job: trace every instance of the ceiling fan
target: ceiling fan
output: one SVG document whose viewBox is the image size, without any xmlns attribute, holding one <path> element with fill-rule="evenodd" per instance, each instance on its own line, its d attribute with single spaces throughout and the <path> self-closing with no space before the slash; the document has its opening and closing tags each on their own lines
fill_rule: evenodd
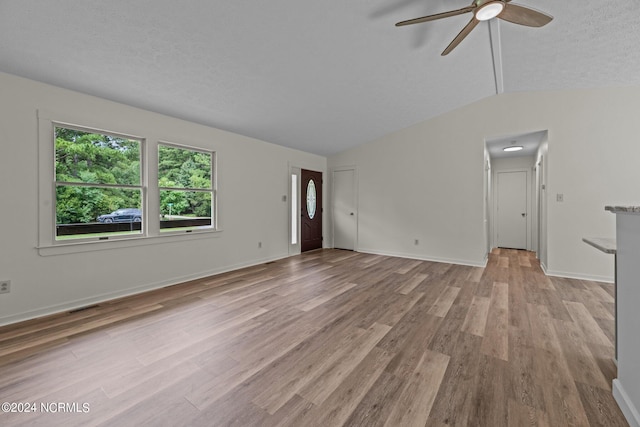
<svg viewBox="0 0 640 427">
<path fill-rule="evenodd" d="M 473 12 L 473 17 L 469 22 L 440 55 L 444 56 L 448 54 L 481 22 L 497 17 L 506 21 L 521 25 L 533 27 L 542 27 L 551 21 L 553 17 L 545 13 L 534 10 L 527 7 L 509 3 L 512 0 L 474 0 L 470 6 L 455 10 L 426 16 L 396 23 L 395 26 L 403 26 L 426 22 L 458 15 L 470 12 Z"/>
</svg>

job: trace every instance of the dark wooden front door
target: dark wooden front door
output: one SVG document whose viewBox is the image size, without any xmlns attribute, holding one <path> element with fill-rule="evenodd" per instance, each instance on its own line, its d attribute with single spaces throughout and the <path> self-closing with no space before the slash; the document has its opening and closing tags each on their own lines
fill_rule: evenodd
<svg viewBox="0 0 640 427">
<path fill-rule="evenodd" d="M 308 170 L 302 169 L 301 174 L 302 179 L 301 194 L 301 252 L 322 248 L 322 173 Z"/>
</svg>

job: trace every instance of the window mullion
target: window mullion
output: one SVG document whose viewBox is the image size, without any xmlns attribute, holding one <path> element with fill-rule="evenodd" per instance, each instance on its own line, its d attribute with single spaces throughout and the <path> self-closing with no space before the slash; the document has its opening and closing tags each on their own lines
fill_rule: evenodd
<svg viewBox="0 0 640 427">
<path fill-rule="evenodd" d="M 108 188 L 116 188 L 137 189 L 141 189 L 144 187 L 141 185 L 136 185 L 114 184 L 88 183 L 82 182 L 62 181 L 55 181 L 55 186 L 62 186 L 85 187 Z"/>
<path fill-rule="evenodd" d="M 174 191 L 172 190 L 180 191 L 201 192 L 212 192 L 214 191 L 210 188 L 201 188 L 181 187 L 159 187 L 158 186 L 159 190 L 166 191 Z"/>
</svg>

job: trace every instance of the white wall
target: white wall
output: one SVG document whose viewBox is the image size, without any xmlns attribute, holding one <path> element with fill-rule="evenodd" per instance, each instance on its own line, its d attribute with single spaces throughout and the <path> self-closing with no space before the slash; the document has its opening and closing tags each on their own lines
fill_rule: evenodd
<svg viewBox="0 0 640 427">
<path fill-rule="evenodd" d="M 616 235 L 617 241 L 617 253 L 618 273 L 617 277 L 618 351 L 618 361 L 617 378 L 613 382 L 613 394 L 631 427 L 640 427 L 640 342 L 638 338 L 638 331 L 640 327 L 640 316 L 638 316 L 638 301 L 640 301 L 640 266 L 638 262 L 640 258 L 640 215 L 631 213 L 620 213 L 615 215 L 617 223 Z"/>
<path fill-rule="evenodd" d="M 640 200 L 640 167 L 640 121 L 636 118 L 640 107 L 640 87 L 506 94 L 486 99 L 328 158 L 330 168 L 356 164 L 359 172 L 359 250 L 478 264 L 483 264 L 485 252 L 483 245 L 483 148 L 486 137 L 548 130 L 547 199 L 547 269 L 550 274 L 613 280 L 613 259 L 581 242 L 583 236 L 614 236 L 614 217 L 604 211 L 604 206 L 611 204 L 637 204 Z M 555 193 L 564 193 L 564 203 L 555 202 Z M 413 238 L 420 238 L 420 246 L 413 245 Z"/>
<path fill-rule="evenodd" d="M 535 158 L 534 156 L 517 156 L 519 157 L 497 158 L 492 158 L 492 168 L 494 172 L 507 170 L 512 169 L 530 169 L 534 166 Z"/>
<path fill-rule="evenodd" d="M 0 279 L 13 281 L 11 293 L 0 295 L 0 325 L 147 289 L 287 256 L 289 237 L 289 206 L 281 197 L 289 193 L 289 164 L 326 172 L 326 158 L 207 127 L 5 74 L 0 74 L 0 126 L 2 138 L 0 142 Z M 152 140 L 162 140 L 199 146 L 217 151 L 219 164 L 219 214 L 224 231 L 208 237 L 166 242 L 167 238 L 161 238 L 159 244 L 86 252 L 68 255 L 40 256 L 36 248 L 38 240 L 37 120 L 36 113 L 39 108 L 77 118 L 77 124 L 82 124 L 85 117 L 104 124 L 108 130 L 144 136 Z"/>
<path fill-rule="evenodd" d="M 483 265 L 486 251 L 483 208 L 484 138 L 470 137 L 465 126 L 451 126 L 448 117 L 440 117 L 400 131 L 381 139 L 329 158 L 330 168 L 346 165 L 356 165 L 358 170 L 358 250 L 368 252 L 477 265 Z M 464 109 L 451 113 L 451 117 L 463 117 Z"/>
</svg>

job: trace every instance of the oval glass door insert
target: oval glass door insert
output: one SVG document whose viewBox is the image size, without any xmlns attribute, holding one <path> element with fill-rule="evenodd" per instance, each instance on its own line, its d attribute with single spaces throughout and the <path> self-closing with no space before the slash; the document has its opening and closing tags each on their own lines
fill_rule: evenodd
<svg viewBox="0 0 640 427">
<path fill-rule="evenodd" d="M 313 219 L 315 215 L 316 211 L 316 190 L 314 181 L 311 179 L 308 184 L 306 201 L 307 207 L 307 211 L 309 219 Z"/>
</svg>

